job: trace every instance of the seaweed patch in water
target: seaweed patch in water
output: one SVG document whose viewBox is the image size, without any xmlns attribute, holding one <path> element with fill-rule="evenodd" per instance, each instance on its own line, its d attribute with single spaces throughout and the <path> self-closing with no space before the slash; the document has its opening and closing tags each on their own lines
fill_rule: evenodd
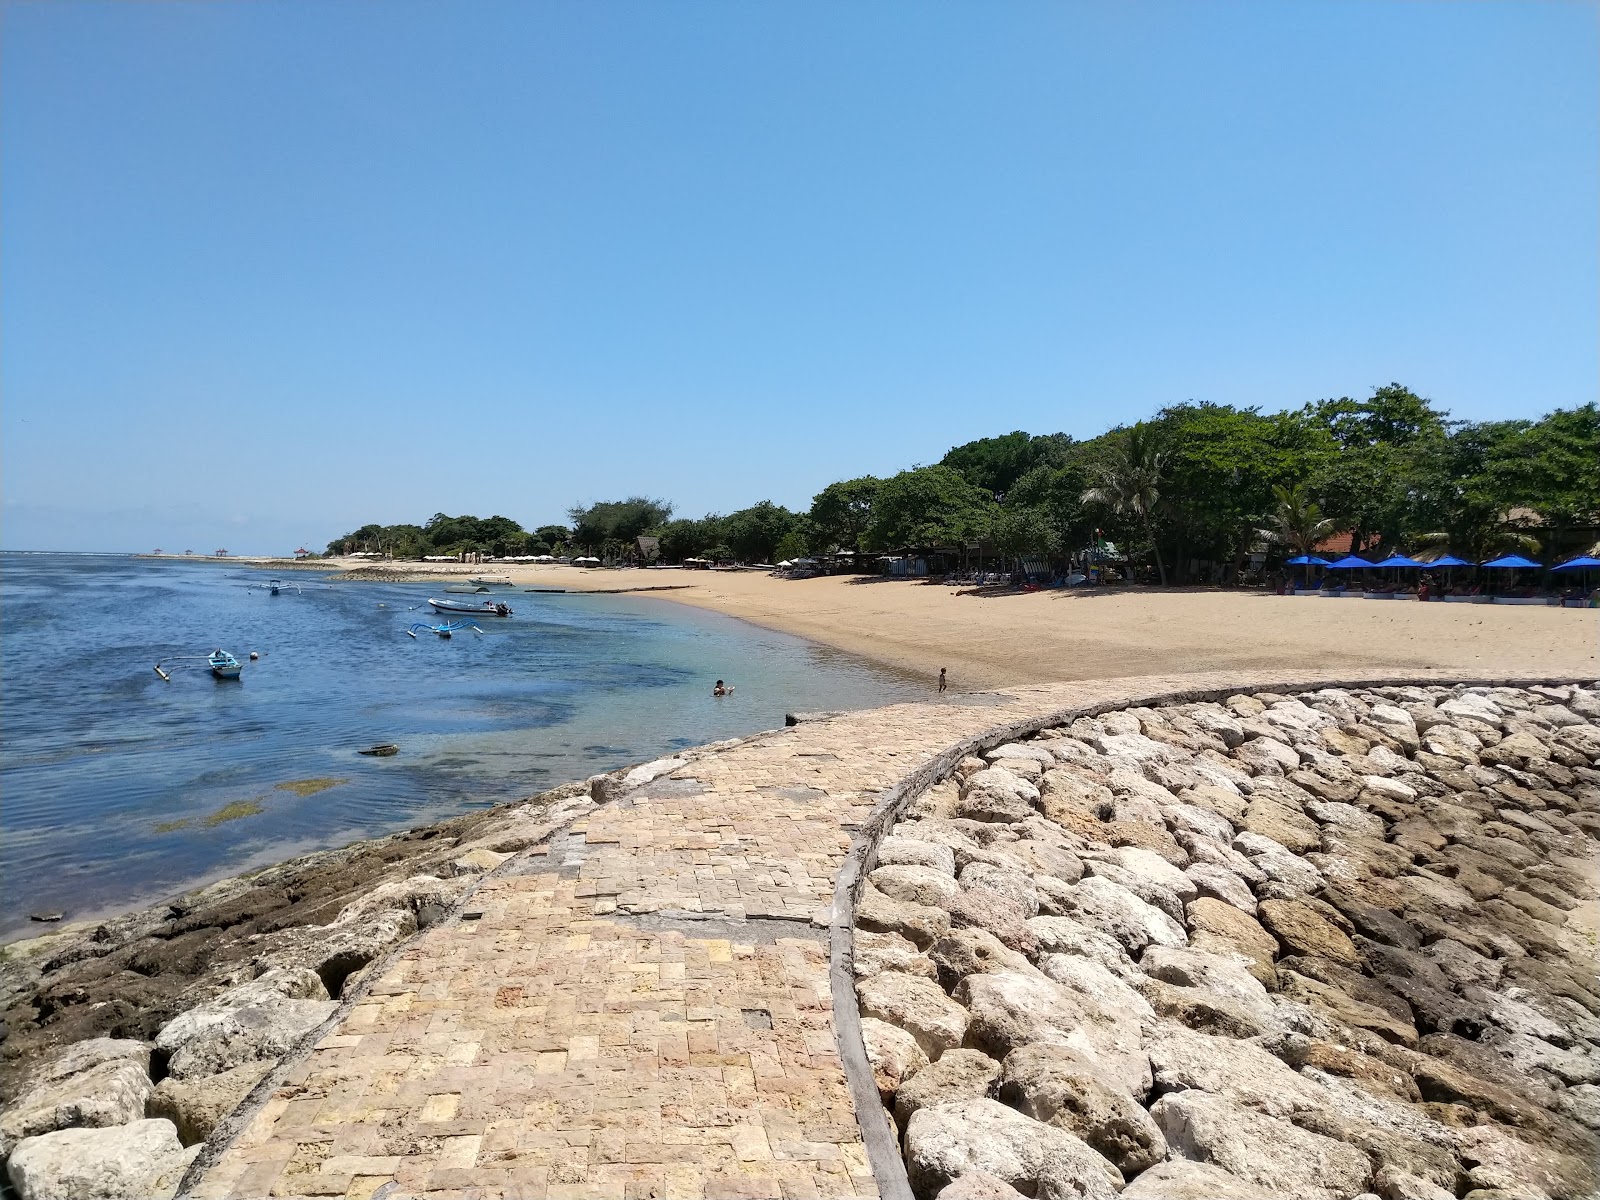
<svg viewBox="0 0 1600 1200">
<path fill-rule="evenodd" d="M 190 823 L 188 818 L 184 818 L 175 820 L 162 822 L 157 823 L 154 827 L 155 833 L 163 833 L 172 832 L 187 827 Z"/>
<path fill-rule="evenodd" d="M 258 814 L 265 811 L 263 806 L 255 801 L 236 801 L 228 804 L 203 818 L 202 824 L 207 827 L 214 827 L 226 822 Z"/>
<path fill-rule="evenodd" d="M 301 797 L 306 797 L 348 782 L 346 779 L 326 777 L 282 782 L 275 785 L 275 790 L 290 791 Z"/>
</svg>

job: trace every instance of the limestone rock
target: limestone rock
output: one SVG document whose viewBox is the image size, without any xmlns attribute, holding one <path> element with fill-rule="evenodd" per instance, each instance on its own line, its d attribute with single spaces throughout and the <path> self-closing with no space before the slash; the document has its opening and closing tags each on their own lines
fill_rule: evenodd
<svg viewBox="0 0 1600 1200">
<path fill-rule="evenodd" d="M 169 1200 L 200 1147 L 182 1148 L 171 1122 L 159 1119 L 143 1119 L 114 1127 L 65 1129 L 25 1139 L 12 1151 L 6 1170 L 20 1200 Z"/>
<path fill-rule="evenodd" d="M 1025 918 L 1037 915 L 1040 907 L 1039 893 L 1031 878 L 1023 872 L 980 862 L 971 862 L 962 869 L 959 876 L 961 889 L 983 888 L 1013 900 L 1022 908 Z"/>
<path fill-rule="evenodd" d="M 891 1100 L 903 1083 L 929 1064 L 928 1057 L 911 1034 L 899 1027 L 871 1017 L 862 1017 L 863 1042 L 880 1098 L 886 1102 Z"/>
<path fill-rule="evenodd" d="M 961 892 L 949 905 L 948 918 L 953 927 L 985 929 L 1003 944 L 1031 958 L 1037 953 L 1037 941 L 1027 925 L 1027 911 L 1016 901 L 984 887 L 972 887 Z"/>
<path fill-rule="evenodd" d="M 1269 1015 L 1271 1010 L 1265 986 L 1249 971 L 1247 961 L 1237 956 L 1211 953 L 1191 947 L 1151 947 L 1141 959 L 1140 967 L 1148 976 L 1177 986 L 1201 988 L 1230 998 Z"/>
<path fill-rule="evenodd" d="M 0 1157 L 9 1152 L 22 1139 L 73 1127 L 104 1127 L 125 1124 L 143 1117 L 146 1101 L 152 1086 L 149 1076 L 150 1048 L 142 1042 L 96 1037 L 69 1047 L 33 1074 L 30 1087 L 0 1113 Z"/>
<path fill-rule="evenodd" d="M 1135 1179 L 1121 1194 L 1122 1200 L 1278 1200 L 1282 1193 L 1266 1190 L 1210 1164 L 1180 1159 L 1157 1164 Z"/>
<path fill-rule="evenodd" d="M 944 1051 L 961 1044 L 968 1028 L 968 1012 L 948 997 L 937 984 L 923 977 L 893 972 L 885 972 L 872 978 L 857 980 L 857 994 L 863 1017 L 873 1017 L 899 1027 L 911 1035 L 930 1060 L 937 1060 Z"/>
<path fill-rule="evenodd" d="M 1073 915 L 1085 923 L 1100 929 L 1115 938 L 1133 955 L 1137 955 L 1150 945 L 1183 945 L 1188 941 L 1183 927 L 1169 916 L 1119 885 L 1105 879 L 1090 877 L 1081 881 L 1072 891 Z"/>
<path fill-rule="evenodd" d="M 1285 953 L 1309 955 L 1351 965 L 1359 965 L 1360 957 L 1354 945 L 1347 936 L 1305 902 L 1292 900 L 1265 900 L 1258 907 L 1258 918 L 1261 924 L 1277 938 Z"/>
<path fill-rule="evenodd" d="M 1185 872 L 1193 885 L 1196 894 L 1212 897 L 1223 901 L 1252 916 L 1256 915 L 1257 902 L 1249 887 L 1241 877 L 1225 867 L 1210 862 L 1197 862 L 1190 865 Z"/>
<path fill-rule="evenodd" d="M 968 1044 L 1000 1060 L 1023 1044 L 1044 1043 L 1073 1047 L 1101 1065 L 1103 1075 L 1139 1098 L 1147 1093 L 1151 1083 L 1149 1060 L 1142 1047 L 1138 1021 L 1130 1014 L 1109 1009 L 1087 995 L 1041 977 L 1001 972 L 969 976 L 958 985 L 955 998 L 969 1010 Z"/>
<path fill-rule="evenodd" d="M 949 874 L 932 867 L 890 864 L 877 867 L 868 877 L 871 884 L 885 895 L 897 901 L 941 908 L 956 896 L 960 889 L 955 879 Z"/>
<path fill-rule="evenodd" d="M 1000 1098 L 1031 1118 L 1071 1131 L 1127 1175 L 1137 1174 L 1166 1157 L 1165 1141 L 1147 1112 L 1120 1087 L 1104 1078 L 1097 1064 L 1069 1047 L 1035 1043 L 1018 1049 L 1007 1055 L 1000 1078 Z"/>
<path fill-rule="evenodd" d="M 157 1038 L 157 1047 L 170 1052 L 168 1075 L 179 1080 L 214 1075 L 254 1060 L 283 1057 L 305 1036 L 329 1018 L 338 1007 L 337 1001 L 279 998 L 236 1008 L 207 1012 L 192 1010 L 164 1026 Z"/>
<path fill-rule="evenodd" d="M 866 930 L 856 930 L 853 937 L 853 969 L 858 978 L 875 975 L 885 971 L 896 971 L 912 975 L 920 975 L 931 979 L 936 978 L 936 968 L 932 959 L 919 951 L 914 943 L 897 933 L 878 933 Z"/>
<path fill-rule="evenodd" d="M 1300 1200 L 1344 1200 L 1364 1190 L 1370 1181 L 1372 1166 L 1364 1153 L 1334 1140 L 1298 1129 L 1291 1124 L 1205 1092 L 1187 1091 L 1163 1095 L 1149 1110 L 1175 1155 L 1213 1165 L 1281 1196 L 1292 1196 Z"/>
<path fill-rule="evenodd" d="M 1001 1064 L 977 1050 L 958 1048 L 946 1051 L 936 1062 L 921 1069 L 895 1093 L 894 1112 L 899 1126 L 903 1129 L 914 1113 L 920 1109 L 962 1100 L 983 1098 L 989 1096 L 1001 1074 Z"/>
<path fill-rule="evenodd" d="M 1038 969 L 1045 977 L 1084 995 L 1101 1005 L 1126 1014 L 1138 1020 L 1146 1020 L 1154 1015 L 1147 1000 L 1109 968 L 1091 959 L 1069 954 L 1041 955 Z"/>
<path fill-rule="evenodd" d="M 1025 1200 L 1022 1193 L 997 1177 L 981 1171 L 968 1171 L 938 1192 L 937 1200 Z"/>
<path fill-rule="evenodd" d="M 277 1058 L 246 1063 L 215 1075 L 185 1081 L 168 1077 L 155 1087 L 148 1101 L 148 1116 L 172 1121 L 182 1146 L 190 1146 L 204 1141 L 221 1121 L 235 1110 L 250 1092 L 277 1064 Z"/>
<path fill-rule="evenodd" d="M 951 925 L 951 916 L 945 909 L 897 901 L 883 894 L 868 882 L 854 911 L 857 924 L 870 931 L 900 934 L 918 947 L 926 948 Z"/>
<path fill-rule="evenodd" d="M 1034 974 L 1038 971 L 1024 955 L 1007 947 L 985 929 L 961 928 L 948 931 L 932 946 L 928 957 L 936 965 L 939 982 L 951 990 L 965 977 L 972 974 L 1002 971 Z"/>
<path fill-rule="evenodd" d="M 1119 941 L 1104 931 L 1069 916 L 1041 916 L 1027 921 L 1027 928 L 1035 937 L 1040 954 L 1065 953 L 1091 959 L 1123 977 L 1136 973 L 1137 969 Z"/>
<path fill-rule="evenodd" d="M 996 766 L 978 772 L 967 778 L 961 788 L 961 799 L 957 806 L 957 815 L 973 820 L 1010 823 L 1023 820 L 1031 815 L 1040 798 L 1039 788 L 1003 767 Z"/>
<path fill-rule="evenodd" d="M 1077 1196 L 1087 1200 L 1113 1200 L 1123 1180 L 1112 1166 L 1071 1133 L 1030 1119 L 994 1100 L 978 1099 L 921 1109 L 910 1118 L 905 1134 L 905 1153 L 911 1187 L 920 1198 L 934 1196 L 952 1180 L 976 1170 L 1000 1179 L 1028 1195 L 1044 1198 Z"/>
<path fill-rule="evenodd" d="M 1250 973 L 1270 987 L 1276 978 L 1273 966 L 1279 943 L 1252 917 L 1223 901 L 1201 896 L 1187 907 L 1188 925 L 1193 934 L 1189 942 L 1194 948 L 1223 955 L 1238 955 L 1250 963 Z"/>
<path fill-rule="evenodd" d="M 511 855 L 499 853 L 485 847 L 479 847 L 468 852 L 452 862 L 452 874 L 456 876 L 465 876 L 486 873 L 493 870 Z"/>
<path fill-rule="evenodd" d="M 1163 1094 L 1193 1089 L 1210 1093 L 1272 1116 L 1285 1117 L 1322 1103 L 1320 1093 L 1282 1061 L 1251 1043 L 1196 1032 L 1179 1027 L 1159 1027 L 1147 1041 L 1155 1088 Z"/>
</svg>

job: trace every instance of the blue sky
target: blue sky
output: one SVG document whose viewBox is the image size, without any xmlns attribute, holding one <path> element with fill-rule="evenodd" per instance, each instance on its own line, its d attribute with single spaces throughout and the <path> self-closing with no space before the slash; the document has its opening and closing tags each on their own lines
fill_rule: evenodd
<svg viewBox="0 0 1600 1200">
<path fill-rule="evenodd" d="M 1528 416 L 1594 399 L 1600 379 L 1598 6 L 1579 3 L 624 3 L 618 2 L 8 3 L 0 15 L 0 546 L 20 548 L 279 551 L 321 543 L 363 521 L 423 520 L 434 511 L 504 513 L 533 526 L 580 502 L 639 491 L 669 497 L 689 516 L 770 498 L 800 508 L 828 480 L 934 461 L 952 444 L 1014 428 L 1088 436 L 1186 398 L 1278 408 L 1400 380 L 1465 418 Z"/>
</svg>

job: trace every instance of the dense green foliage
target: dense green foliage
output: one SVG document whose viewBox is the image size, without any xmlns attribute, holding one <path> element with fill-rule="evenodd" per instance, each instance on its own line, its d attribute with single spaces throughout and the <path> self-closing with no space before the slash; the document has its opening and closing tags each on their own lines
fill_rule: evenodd
<svg viewBox="0 0 1600 1200">
<path fill-rule="evenodd" d="M 766 500 L 735 512 L 672 520 L 672 505 L 640 496 L 571 509 L 571 526 L 542 526 L 530 534 L 508 519 L 435 516 L 424 526 L 364 526 L 329 547 L 391 550 L 398 558 L 473 550 L 491 554 L 589 552 L 611 559 L 630 557 L 638 534 L 655 535 L 666 563 L 699 557 L 755 563 L 846 550 L 871 554 L 915 548 L 1056 560 L 1108 541 L 1166 582 L 1191 582 L 1194 562 L 1211 562 L 1213 577 L 1233 577 L 1254 549 L 1279 559 L 1312 551 L 1336 532 L 1349 533 L 1357 553 L 1445 550 L 1476 560 L 1508 550 L 1561 556 L 1588 547 L 1600 519 L 1600 408 L 1592 404 L 1532 420 L 1460 422 L 1401 385 L 1387 385 L 1363 400 L 1336 398 L 1277 413 L 1208 403 L 1168 406 L 1147 420 L 1080 443 L 1062 433 L 1037 436 L 1018 431 L 954 447 L 935 465 L 829 483 L 817 493 L 808 512 L 799 514 Z"/>
</svg>

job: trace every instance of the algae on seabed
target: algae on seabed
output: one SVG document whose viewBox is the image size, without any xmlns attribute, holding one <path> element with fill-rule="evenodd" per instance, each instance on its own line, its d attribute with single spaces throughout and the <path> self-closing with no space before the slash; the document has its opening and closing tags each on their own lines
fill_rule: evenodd
<svg viewBox="0 0 1600 1200">
<path fill-rule="evenodd" d="M 202 824 L 207 827 L 214 827 L 226 822 L 258 814 L 266 810 L 259 802 L 252 801 L 236 801 L 228 804 L 203 818 Z"/>
<path fill-rule="evenodd" d="M 275 790 L 290 791 L 301 797 L 306 797 L 340 785 L 348 781 L 341 778 L 322 777 L 283 782 L 275 785 Z"/>
</svg>

